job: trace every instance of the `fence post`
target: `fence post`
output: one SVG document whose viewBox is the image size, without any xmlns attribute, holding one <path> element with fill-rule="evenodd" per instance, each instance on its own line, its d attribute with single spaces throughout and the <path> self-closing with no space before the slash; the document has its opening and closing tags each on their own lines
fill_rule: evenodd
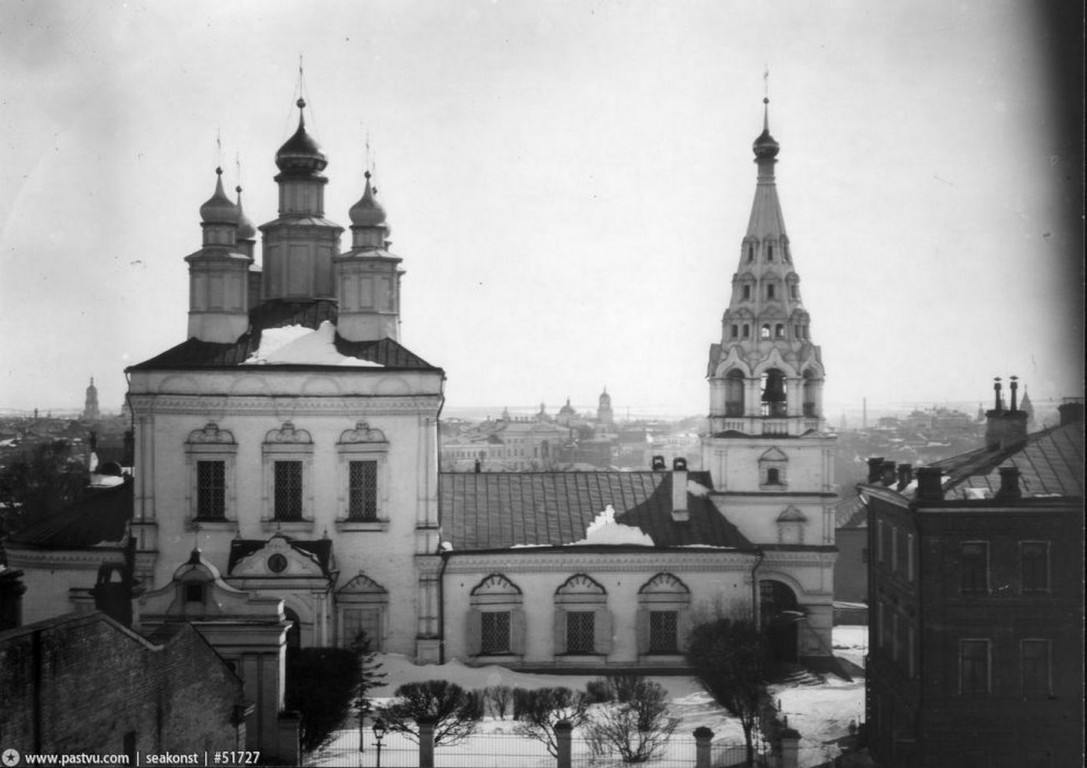
<svg viewBox="0 0 1087 768">
<path fill-rule="evenodd" d="M 425 717 L 417 719 L 417 723 L 419 730 L 419 764 L 420 768 L 434 768 L 434 739 L 435 719 Z"/>
<path fill-rule="evenodd" d="M 561 720 L 555 724 L 554 729 L 556 737 L 557 755 L 557 768 L 571 768 L 572 756 L 572 724 L 567 720 Z"/>
<path fill-rule="evenodd" d="M 712 730 L 707 727 L 703 726 L 694 730 L 693 734 L 696 742 L 696 768 L 711 768 L 711 744 L 714 734 Z"/>
<path fill-rule="evenodd" d="M 798 755 L 800 734 L 796 730 L 786 727 L 780 734 L 781 758 L 782 756 L 781 768 L 797 768 L 798 764 Z"/>
</svg>

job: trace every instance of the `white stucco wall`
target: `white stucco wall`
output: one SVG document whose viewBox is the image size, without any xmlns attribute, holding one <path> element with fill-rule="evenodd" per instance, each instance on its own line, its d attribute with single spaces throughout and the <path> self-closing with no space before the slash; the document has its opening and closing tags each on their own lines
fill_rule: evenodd
<svg viewBox="0 0 1087 768">
<path fill-rule="evenodd" d="M 388 591 L 388 603 L 398 608 L 387 612 L 382 645 L 387 651 L 414 654 L 417 629 L 418 582 L 413 559 L 423 537 L 418 530 L 437 526 L 437 417 L 441 402 L 442 376 L 437 372 L 385 371 L 379 368 L 346 368 L 341 370 L 289 371 L 247 366 L 228 371 L 133 372 L 129 388 L 136 425 L 136 523 L 146 523 L 143 548 L 155 548 L 154 586 L 164 584 L 196 544 L 225 577 L 232 538 L 268 540 L 277 530 L 296 539 L 332 538 L 338 589 L 362 571 Z M 336 520 L 347 516 L 343 503 L 346 474 L 337 445 L 342 434 L 360 422 L 383 432 L 387 442 L 384 472 L 379 475 L 379 516 L 389 523 L 366 530 L 348 530 Z M 227 474 L 228 522 L 192 524 L 193 475 L 185 445 L 190 434 L 211 422 L 232 434 L 236 448 Z M 304 522 L 273 522 L 270 470 L 262 449 L 266 435 L 288 421 L 311 436 L 312 450 L 303 459 Z M 306 621 L 334 622 L 337 614 L 302 616 L 301 605 L 317 606 L 313 594 L 277 594 Z M 315 634 L 335 639 L 335 627 L 327 626 Z"/>
<path fill-rule="evenodd" d="M 563 551 L 523 549 L 489 555 L 455 554 L 449 559 L 444 576 L 445 658 L 473 662 L 466 636 L 467 616 L 471 606 L 470 592 L 491 573 L 500 573 L 522 591 L 522 606 L 525 612 L 525 646 L 522 664 L 564 662 L 556 659 L 553 628 L 556 590 L 574 575 L 582 572 L 604 587 L 612 628 L 611 648 L 604 661 L 610 664 L 626 664 L 638 662 L 636 615 L 639 607 L 638 591 L 658 573 L 670 573 L 689 588 L 691 621 L 724 615 L 750 615 L 752 600 L 751 570 L 755 562 L 755 555 L 718 550 L 627 551 L 586 553 L 571 547 Z"/>
</svg>

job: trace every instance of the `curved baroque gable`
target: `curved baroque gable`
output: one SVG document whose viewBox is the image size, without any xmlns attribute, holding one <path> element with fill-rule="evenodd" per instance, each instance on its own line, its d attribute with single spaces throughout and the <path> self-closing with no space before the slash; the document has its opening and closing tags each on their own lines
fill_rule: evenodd
<svg viewBox="0 0 1087 768">
<path fill-rule="evenodd" d="M 222 430 L 215 422 L 209 422 L 201 429 L 195 430 L 189 434 L 187 441 L 190 444 L 235 444 L 235 439 L 233 433 L 227 430 Z"/>
<path fill-rule="evenodd" d="M 269 431 L 266 435 L 264 442 L 272 444 L 312 444 L 312 439 L 310 434 L 307 430 L 301 429 L 296 429 L 292 422 L 286 420 L 279 429 Z"/>
<path fill-rule="evenodd" d="M 662 572 L 656 575 L 640 588 L 639 594 L 658 594 L 662 593 L 667 594 L 689 594 L 689 589 L 680 579 L 669 573 Z"/>
<path fill-rule="evenodd" d="M 354 429 L 347 430 L 342 433 L 339 439 L 339 444 L 378 443 L 383 443 L 387 442 L 386 436 L 382 430 L 375 428 L 371 428 L 368 423 L 360 420 L 356 424 Z"/>
<path fill-rule="evenodd" d="M 518 595 L 522 594 L 520 589 L 502 575 L 497 573 L 492 573 L 481 581 L 470 593 L 472 596 L 493 595 Z"/>
</svg>

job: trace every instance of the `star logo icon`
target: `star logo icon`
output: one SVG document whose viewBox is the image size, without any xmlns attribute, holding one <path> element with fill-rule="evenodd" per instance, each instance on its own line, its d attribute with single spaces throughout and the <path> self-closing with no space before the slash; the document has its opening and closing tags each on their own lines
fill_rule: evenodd
<svg viewBox="0 0 1087 768">
<path fill-rule="evenodd" d="M 7 768 L 13 768 L 19 764 L 21 757 L 20 753 L 15 748 L 7 748 L 0 755 L 0 762 Z"/>
</svg>

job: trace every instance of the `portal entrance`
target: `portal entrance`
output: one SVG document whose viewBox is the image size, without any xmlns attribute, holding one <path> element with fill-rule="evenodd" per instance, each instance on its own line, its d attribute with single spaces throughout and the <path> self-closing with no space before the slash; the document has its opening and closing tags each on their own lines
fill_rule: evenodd
<svg viewBox="0 0 1087 768">
<path fill-rule="evenodd" d="M 783 582 L 767 579 L 759 581 L 760 597 L 760 625 L 767 637 L 771 657 L 773 661 L 790 663 L 798 661 L 798 622 L 805 615 L 800 611 L 796 595 L 790 587 Z"/>
</svg>

